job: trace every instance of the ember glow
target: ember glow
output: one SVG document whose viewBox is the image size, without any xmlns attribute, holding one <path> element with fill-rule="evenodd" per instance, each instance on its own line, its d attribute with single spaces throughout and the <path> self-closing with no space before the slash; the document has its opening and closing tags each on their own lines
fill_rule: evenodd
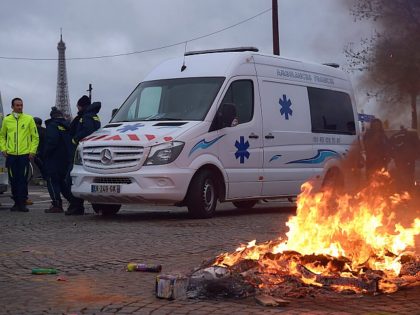
<svg viewBox="0 0 420 315">
<path fill-rule="evenodd" d="M 420 283 L 419 259 L 415 255 L 415 238 L 420 232 L 419 206 L 413 211 L 411 207 L 413 203 L 409 193 L 393 193 L 392 181 L 388 173 L 380 171 L 368 185 L 353 195 L 339 194 L 331 190 L 316 191 L 310 181 L 302 185 L 302 192 L 297 199 L 297 214 L 286 223 L 289 229 L 286 240 L 279 239 L 260 244 L 253 241 L 241 246 L 233 253 L 226 253 L 217 257 L 214 265 L 234 268 L 245 261 L 256 262 L 258 267 L 258 277 L 253 276 L 250 281 L 256 286 L 263 289 L 289 281 L 291 276 L 297 279 L 304 285 L 324 287 L 337 291 L 349 290 L 368 293 L 393 292 L 404 285 L 416 285 Z M 408 261 L 415 268 L 409 272 L 402 272 L 403 263 Z M 399 219 L 403 216 L 406 222 L 410 212 L 412 217 L 408 224 L 403 225 Z"/>
</svg>

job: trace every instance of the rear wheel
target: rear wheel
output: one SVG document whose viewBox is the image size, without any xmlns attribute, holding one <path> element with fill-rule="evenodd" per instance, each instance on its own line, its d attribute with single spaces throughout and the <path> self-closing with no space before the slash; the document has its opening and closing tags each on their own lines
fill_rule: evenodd
<svg viewBox="0 0 420 315">
<path fill-rule="evenodd" d="M 209 170 L 202 170 L 194 176 L 190 184 L 187 199 L 187 204 L 188 210 L 191 216 L 195 218 L 208 218 L 213 217 L 215 212 L 218 198 L 217 181 L 216 179 Z"/>
<path fill-rule="evenodd" d="M 92 207 L 95 212 L 104 216 L 109 216 L 114 215 L 120 210 L 121 206 L 122 205 L 114 204 L 98 204 L 92 203 Z"/>
<path fill-rule="evenodd" d="M 257 202 L 257 200 L 248 200 L 246 201 L 236 201 L 231 203 L 237 208 L 240 209 L 250 209 L 255 206 L 255 205 Z"/>
</svg>

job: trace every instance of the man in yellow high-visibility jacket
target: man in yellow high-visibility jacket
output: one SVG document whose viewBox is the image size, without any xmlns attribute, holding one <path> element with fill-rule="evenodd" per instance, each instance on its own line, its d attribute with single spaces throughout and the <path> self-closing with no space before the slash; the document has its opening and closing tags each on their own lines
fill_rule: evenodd
<svg viewBox="0 0 420 315">
<path fill-rule="evenodd" d="M 26 205 L 26 201 L 28 197 L 28 187 L 27 178 L 29 166 L 29 159 L 33 159 L 37 151 L 39 140 L 37 129 L 33 117 L 23 113 L 23 102 L 21 98 L 14 98 L 12 101 L 12 113 L 4 118 L 0 131 L 0 149 L 2 153 L 6 158 L 6 166 L 8 170 L 9 180 L 11 185 L 12 197 L 14 204 L 10 210 L 15 211 L 28 212 Z"/>
</svg>

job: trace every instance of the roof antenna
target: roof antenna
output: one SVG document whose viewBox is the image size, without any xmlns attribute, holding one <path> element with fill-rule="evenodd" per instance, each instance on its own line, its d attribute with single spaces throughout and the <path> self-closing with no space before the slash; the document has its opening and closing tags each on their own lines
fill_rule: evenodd
<svg viewBox="0 0 420 315">
<path fill-rule="evenodd" d="M 185 43 L 184 54 L 183 60 L 183 64 L 181 68 L 181 72 L 183 72 L 187 67 L 185 64 L 185 55 L 187 47 L 187 42 L 188 44 L 187 40 Z"/>
</svg>

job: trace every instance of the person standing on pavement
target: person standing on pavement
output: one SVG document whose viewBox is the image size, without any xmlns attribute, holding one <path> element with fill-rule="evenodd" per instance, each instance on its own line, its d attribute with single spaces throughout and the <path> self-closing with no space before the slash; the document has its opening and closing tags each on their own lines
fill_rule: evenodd
<svg viewBox="0 0 420 315">
<path fill-rule="evenodd" d="M 45 129 L 42 125 L 42 119 L 38 117 L 33 117 L 34 120 L 36 125 L 39 137 L 39 142 L 36 155 L 35 156 L 33 160 L 39 171 L 42 179 L 46 180 L 45 173 L 44 175 L 44 170 L 43 161 L 41 156 L 43 151 L 45 138 Z M 26 201 L 26 205 L 33 205 L 33 201 L 32 200 L 28 198 Z"/>
<path fill-rule="evenodd" d="M 414 130 L 408 130 L 404 127 L 402 125 L 400 130 L 390 138 L 390 140 L 392 147 L 392 155 L 396 168 L 396 182 L 399 188 L 406 191 L 410 191 L 414 189 L 415 183 L 415 160 L 420 158 L 420 141 L 417 132 Z"/>
<path fill-rule="evenodd" d="M 387 166 L 390 160 L 390 144 L 388 139 L 384 131 L 382 121 L 376 118 L 370 122 L 370 128 L 366 132 L 363 138 L 366 156 L 366 161 L 365 165 L 367 178 L 370 179 L 374 173 L 383 169 L 387 169 Z"/>
<path fill-rule="evenodd" d="M 44 146 L 46 134 L 46 128 L 42 126 L 42 119 L 38 117 L 34 117 L 34 119 L 37 129 L 39 137 L 39 143 L 36 155 L 34 159 L 34 162 L 38 168 L 40 172 L 43 179 L 46 179 L 44 172 L 44 162 L 42 157 L 44 150 Z"/>
<path fill-rule="evenodd" d="M 4 118 L 0 132 L 0 149 L 6 158 L 6 166 L 8 170 L 9 179 L 11 186 L 12 197 L 14 204 L 10 210 L 14 211 L 29 212 L 25 202 L 28 198 L 28 185 L 27 178 L 29 166 L 29 160 L 34 158 L 36 154 L 39 141 L 38 132 L 33 117 L 23 113 L 23 102 L 21 98 L 14 98 L 11 103 L 12 113 Z"/>
<path fill-rule="evenodd" d="M 61 195 L 62 195 L 67 199 L 70 204 L 75 203 L 75 198 L 71 193 L 71 186 L 67 184 L 66 179 L 67 174 L 72 162 L 69 158 L 71 147 L 71 140 L 69 130 L 70 124 L 64 117 L 63 113 L 55 107 L 52 107 L 50 114 L 51 119 L 46 121 L 46 128 L 45 147 L 43 153 L 43 159 L 46 165 L 45 172 L 47 183 L 47 187 L 52 201 L 50 207 L 43 212 L 48 213 L 62 213 L 63 211 Z"/>
<path fill-rule="evenodd" d="M 97 115 L 101 108 L 101 102 L 95 102 L 91 103 L 90 97 L 83 95 L 77 102 L 78 113 L 71 123 L 70 128 L 70 132 L 72 144 L 72 149 L 70 153 L 71 161 L 73 161 L 77 147 L 77 146 L 82 139 L 90 135 L 101 127 L 100 119 Z M 76 197 L 65 213 L 65 215 L 84 215 L 84 205 L 83 207 L 84 200 Z M 67 176 L 67 181 L 70 186 L 71 184 L 71 179 L 70 174 L 72 167 L 70 167 Z"/>
</svg>

